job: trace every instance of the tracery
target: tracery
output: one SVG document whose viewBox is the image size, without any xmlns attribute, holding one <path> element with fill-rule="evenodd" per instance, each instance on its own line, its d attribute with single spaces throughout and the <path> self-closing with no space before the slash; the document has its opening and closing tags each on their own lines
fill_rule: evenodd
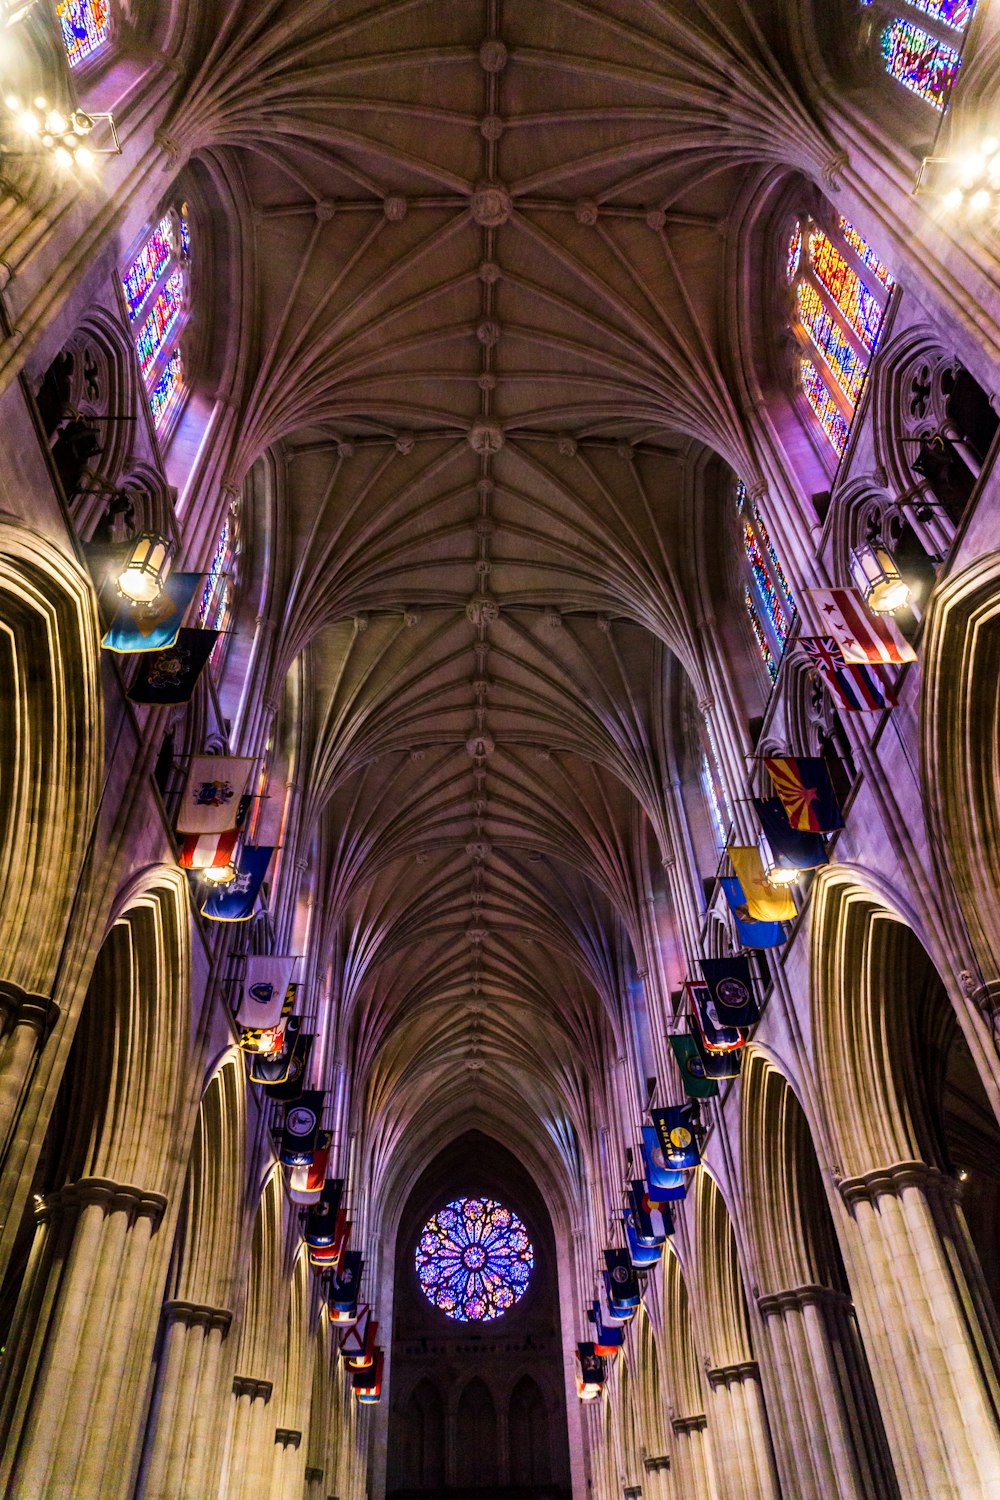
<svg viewBox="0 0 1000 1500">
<path fill-rule="evenodd" d="M 180 341 L 189 310 L 190 233 L 185 205 L 178 210 L 170 209 L 160 219 L 125 270 L 122 282 L 141 372 L 158 434 L 164 434 L 173 413 L 178 409 L 186 388 L 184 362 Z"/>
<path fill-rule="evenodd" d="M 452 1201 L 430 1218 L 422 1231 L 416 1251 L 415 1264 L 421 1288 L 428 1301 L 452 1319 L 465 1322 L 486 1322 L 501 1317 L 524 1296 L 534 1264 L 534 1252 L 524 1224 L 511 1210 L 491 1198 L 461 1198 Z"/>
<path fill-rule="evenodd" d="M 919 13 L 925 25 L 905 14 L 892 17 L 879 34 L 879 45 L 883 65 L 887 73 L 909 91 L 939 111 L 946 109 L 961 66 L 961 39 L 972 18 L 975 0 L 904 0 L 904 10 Z M 927 29 L 927 22 L 940 27 L 942 34 Z M 872 0 L 861 0 L 865 6 Z"/>
</svg>

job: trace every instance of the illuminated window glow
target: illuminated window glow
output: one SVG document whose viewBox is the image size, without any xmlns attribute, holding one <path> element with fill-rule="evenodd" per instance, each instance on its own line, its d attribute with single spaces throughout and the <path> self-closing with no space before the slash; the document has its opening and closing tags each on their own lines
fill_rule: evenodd
<svg viewBox="0 0 1000 1500">
<path fill-rule="evenodd" d="M 958 31 L 965 31 L 974 11 L 975 0 L 907 0 L 911 6 Z"/>
<path fill-rule="evenodd" d="M 450 1318 L 462 1322 L 488 1322 L 499 1318 L 518 1302 L 526 1291 L 534 1263 L 534 1251 L 523 1222 L 509 1209 L 490 1198 L 462 1198 L 450 1202 L 426 1223 L 416 1248 L 415 1264 L 420 1286 L 427 1300 Z"/>
<path fill-rule="evenodd" d="M 136 338 L 136 345 L 143 377 L 148 381 L 160 356 L 164 353 L 183 311 L 184 299 L 184 275 L 179 267 L 173 271 L 154 301 L 151 309 Z"/>
<path fill-rule="evenodd" d="M 762 515 L 759 509 L 755 504 L 753 511 L 758 533 L 765 546 L 771 565 L 772 573 L 776 578 L 790 606 L 794 609 L 794 599 L 785 574 L 782 568 Z"/>
<path fill-rule="evenodd" d="M 135 321 L 153 289 L 169 266 L 173 253 L 171 218 L 165 214 L 130 266 L 123 279 L 123 283 L 131 321 Z"/>
<path fill-rule="evenodd" d="M 723 817 L 720 799 L 707 753 L 703 749 L 701 760 L 701 778 L 703 791 L 709 811 L 715 845 L 720 854 L 726 846 L 729 827 Z"/>
<path fill-rule="evenodd" d="M 150 405 L 157 431 L 161 430 L 184 390 L 182 351 L 177 347 L 172 353 L 150 394 Z"/>
<path fill-rule="evenodd" d="M 881 260 L 873 248 L 843 215 L 839 220 L 840 232 L 867 269 L 872 272 L 887 290 L 891 292 L 895 286 L 895 281 L 888 269 Z"/>
<path fill-rule="evenodd" d="M 796 291 L 799 318 L 813 344 L 838 382 L 853 407 L 857 402 L 867 369 L 867 362 L 859 355 L 827 308 L 814 286 L 809 282 L 801 281 Z"/>
<path fill-rule="evenodd" d="M 858 274 L 822 230 L 814 228 L 809 237 L 809 257 L 811 266 L 818 279 L 855 332 L 871 352 L 876 346 L 884 313 L 883 305 L 865 285 Z"/>
<path fill-rule="evenodd" d="M 778 664 L 767 638 L 764 628 L 750 592 L 749 587 L 744 588 L 744 604 L 762 659 L 773 682 L 777 679 L 778 671 Z"/>
<path fill-rule="evenodd" d="M 109 0 L 58 0 L 56 11 L 60 26 L 64 46 L 70 66 L 76 68 L 92 57 L 105 45 L 109 38 L 111 25 Z"/>
<path fill-rule="evenodd" d="M 787 278 L 790 284 L 794 279 L 798 271 L 801 256 L 802 238 L 801 224 L 797 222 L 790 236 L 787 253 Z"/>
<path fill-rule="evenodd" d="M 830 390 L 811 360 L 804 358 L 800 362 L 800 373 L 802 388 L 811 407 L 839 458 L 846 448 L 849 429 Z"/>
<path fill-rule="evenodd" d="M 744 549 L 767 617 L 779 641 L 783 643 L 787 638 L 790 622 L 783 607 L 779 592 L 761 552 L 757 537 L 748 521 L 744 526 Z"/>
<path fill-rule="evenodd" d="M 881 51 L 886 71 L 906 88 L 943 113 L 961 65 L 961 55 L 953 48 L 935 38 L 912 22 L 896 16 L 881 33 Z"/>
</svg>

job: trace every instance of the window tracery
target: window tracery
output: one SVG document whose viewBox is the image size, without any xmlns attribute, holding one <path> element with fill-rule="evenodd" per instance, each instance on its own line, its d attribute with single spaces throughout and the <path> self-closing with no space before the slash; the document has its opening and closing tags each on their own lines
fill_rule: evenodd
<svg viewBox="0 0 1000 1500">
<path fill-rule="evenodd" d="M 798 385 L 838 459 L 846 449 L 851 423 L 872 357 L 877 349 L 895 280 L 875 249 L 844 216 L 829 233 L 812 220 L 795 222 L 787 245 L 787 262 L 794 291 L 793 331 L 801 349 L 798 364 Z"/>
<path fill-rule="evenodd" d="M 70 67 L 75 68 L 90 60 L 107 44 L 111 33 L 111 21 L 110 0 L 59 0 L 56 10 L 63 42 Z"/>
<path fill-rule="evenodd" d="M 140 367 L 157 433 L 163 435 L 186 390 L 184 359 L 180 341 L 189 310 L 190 236 L 186 205 L 178 210 L 171 209 L 163 215 L 130 263 L 121 279 Z"/>
<path fill-rule="evenodd" d="M 961 65 L 961 42 L 973 15 L 976 0 L 902 0 L 902 14 L 890 14 L 879 35 L 879 46 L 883 67 L 888 74 L 909 91 L 939 111 L 945 111 Z M 863 5 L 870 5 L 874 0 L 862 0 Z"/>
<path fill-rule="evenodd" d="M 452 1201 L 432 1216 L 424 1227 L 416 1248 L 415 1263 L 420 1286 L 426 1298 L 449 1318 L 463 1322 L 493 1321 L 514 1306 L 525 1293 L 534 1264 L 534 1251 L 523 1222 L 510 1209 L 490 1198 L 462 1198 Z"/>
<path fill-rule="evenodd" d="M 742 523 L 742 543 L 751 581 L 744 585 L 744 606 L 763 662 L 772 681 L 776 680 L 781 658 L 790 630 L 795 607 L 791 589 L 757 502 L 751 502 L 745 484 L 737 480 L 736 493 L 737 507 Z"/>
<path fill-rule="evenodd" d="M 240 501 L 237 497 L 229 507 L 207 571 L 197 618 L 197 627 L 225 632 L 232 622 L 238 587 L 242 549 Z M 214 672 L 218 673 L 224 654 L 227 636 L 221 634 L 210 659 Z"/>
</svg>

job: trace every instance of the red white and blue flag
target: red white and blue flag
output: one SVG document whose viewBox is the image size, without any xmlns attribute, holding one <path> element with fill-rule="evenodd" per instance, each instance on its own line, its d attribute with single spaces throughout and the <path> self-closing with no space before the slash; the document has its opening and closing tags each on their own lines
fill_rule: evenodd
<svg viewBox="0 0 1000 1500">
<path fill-rule="evenodd" d="M 839 707 L 849 711 L 875 711 L 895 705 L 897 701 L 893 688 L 881 666 L 874 665 L 847 664 L 837 641 L 831 636 L 800 637 L 799 642 L 811 664 L 818 672 Z"/>
<path fill-rule="evenodd" d="M 873 612 L 865 603 L 859 590 L 852 588 L 810 589 L 804 591 L 820 630 L 831 635 L 839 646 L 846 664 L 902 664 L 916 659 L 916 653 L 890 617 Z"/>
</svg>

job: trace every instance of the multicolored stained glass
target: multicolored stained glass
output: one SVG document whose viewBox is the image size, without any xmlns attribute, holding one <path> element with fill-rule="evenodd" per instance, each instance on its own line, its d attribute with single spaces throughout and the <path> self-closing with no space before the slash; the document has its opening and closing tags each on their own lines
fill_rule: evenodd
<svg viewBox="0 0 1000 1500">
<path fill-rule="evenodd" d="M 71 67 L 79 66 L 97 53 L 109 39 L 111 26 L 110 5 L 109 0 L 58 0 L 56 11 L 68 60 Z"/>
<path fill-rule="evenodd" d="M 846 447 L 849 429 L 831 392 L 813 362 L 806 357 L 800 360 L 800 376 L 802 388 L 811 407 L 838 456 L 842 455 Z"/>
<path fill-rule="evenodd" d="M 778 664 L 772 651 L 748 586 L 744 588 L 744 603 L 753 633 L 757 642 L 761 657 L 773 682 L 777 679 L 778 671 Z"/>
<path fill-rule="evenodd" d="M 427 1222 L 421 1234 L 415 1254 L 415 1266 L 422 1291 L 430 1303 L 452 1319 L 464 1322 L 487 1322 L 499 1318 L 522 1299 L 534 1265 L 534 1252 L 524 1224 L 511 1210 L 491 1198 L 459 1198 L 447 1204 Z"/>
<path fill-rule="evenodd" d="M 935 38 L 912 22 L 896 16 L 881 33 L 881 51 L 886 71 L 906 88 L 943 113 L 961 65 L 961 55 L 953 48 Z"/>
<path fill-rule="evenodd" d="M 838 382 L 852 407 L 856 405 L 867 369 L 867 361 L 861 357 L 848 339 L 813 285 L 803 280 L 796 289 L 797 306 L 800 320 L 815 347 Z"/>
<path fill-rule="evenodd" d="M 862 262 L 890 292 L 895 288 L 895 280 L 874 249 L 845 217 L 841 216 L 838 221 L 840 232 Z"/>
<path fill-rule="evenodd" d="M 184 273 L 178 266 L 169 277 L 156 297 L 148 316 L 136 336 L 136 346 L 144 379 L 148 380 L 154 369 L 159 358 L 166 348 L 183 312 L 184 302 Z"/>
<path fill-rule="evenodd" d="M 123 279 L 123 283 L 131 321 L 136 319 L 150 294 L 166 270 L 173 255 L 171 215 L 167 214 L 160 221 L 129 267 Z"/>
<path fill-rule="evenodd" d="M 737 511 L 742 513 L 748 494 L 747 488 L 745 482 L 737 477 L 735 493 Z"/>
<path fill-rule="evenodd" d="M 180 228 L 181 251 L 184 258 L 190 256 L 191 246 L 190 227 L 186 202 L 181 208 L 179 216 Z"/>
<path fill-rule="evenodd" d="M 150 393 L 149 400 L 156 430 L 161 431 L 184 389 L 184 375 L 181 351 L 178 347 L 173 352 Z"/>
<path fill-rule="evenodd" d="M 720 853 L 726 846 L 728 833 L 728 824 L 724 821 L 719 794 L 707 753 L 703 749 L 701 760 L 701 776 L 702 786 L 710 816 L 715 844 Z"/>
<path fill-rule="evenodd" d="M 777 587 L 763 556 L 755 532 L 747 521 L 744 526 L 744 548 L 765 612 L 778 640 L 783 643 L 787 637 L 790 624 Z"/>
<path fill-rule="evenodd" d="M 755 504 L 753 512 L 758 534 L 764 545 L 771 563 L 773 573 L 777 580 L 790 606 L 794 609 L 794 598 L 771 539 L 763 517 L 758 507 Z"/>
<path fill-rule="evenodd" d="M 855 332 L 870 351 L 875 350 L 884 314 L 884 307 L 822 230 L 814 227 L 809 236 L 809 258 L 812 269 Z"/>
<path fill-rule="evenodd" d="M 208 569 L 197 616 L 197 628 L 224 630 L 228 623 L 234 598 L 237 566 L 241 549 L 238 524 L 238 515 L 234 507 L 227 514 Z"/>
<path fill-rule="evenodd" d="M 802 238 L 801 222 L 797 222 L 792 232 L 788 243 L 786 269 L 789 283 L 793 281 L 798 271 L 801 256 Z"/>
<path fill-rule="evenodd" d="M 910 5 L 937 20 L 959 31 L 965 31 L 972 16 L 976 0 L 907 0 Z"/>
</svg>

